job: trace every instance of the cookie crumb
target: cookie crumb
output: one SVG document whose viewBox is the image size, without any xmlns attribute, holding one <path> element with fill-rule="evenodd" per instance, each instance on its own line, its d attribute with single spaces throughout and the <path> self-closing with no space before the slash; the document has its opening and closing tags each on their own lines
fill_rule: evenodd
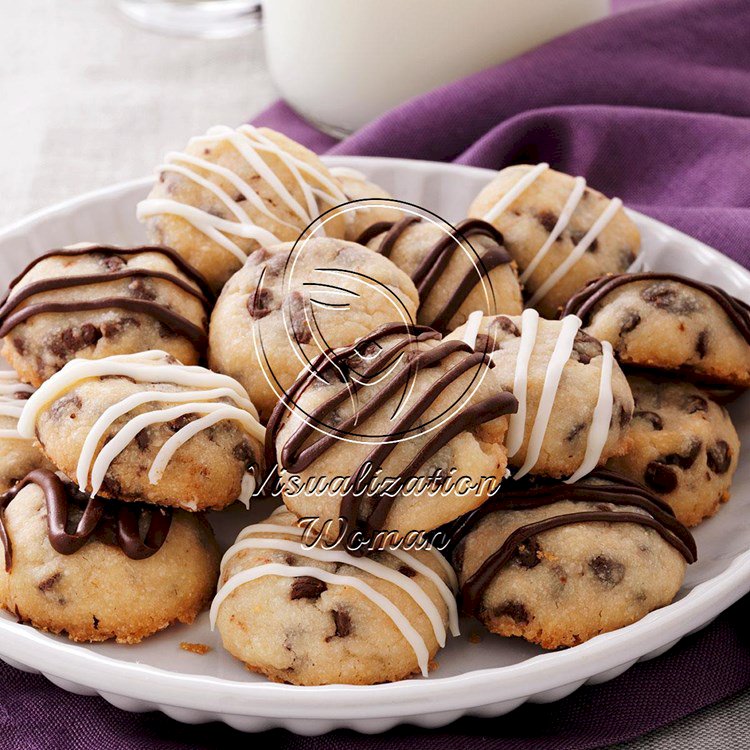
<svg viewBox="0 0 750 750">
<path fill-rule="evenodd" d="M 481 643 L 482 639 L 481 635 L 476 631 L 472 631 L 470 634 L 468 639 L 471 644 L 477 644 Z"/>
<path fill-rule="evenodd" d="M 180 642 L 180 648 L 186 651 L 200 655 L 204 655 L 210 651 L 211 651 L 211 647 L 205 644 L 185 642 Z"/>
</svg>

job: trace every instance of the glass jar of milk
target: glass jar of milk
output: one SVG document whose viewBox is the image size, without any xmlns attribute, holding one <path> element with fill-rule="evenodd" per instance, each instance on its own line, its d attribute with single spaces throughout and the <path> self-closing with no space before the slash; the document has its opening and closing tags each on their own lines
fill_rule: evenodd
<svg viewBox="0 0 750 750">
<path fill-rule="evenodd" d="M 333 135 L 344 135 L 406 99 L 508 59 L 572 29 L 607 15 L 610 0 L 264 0 L 263 7 L 266 53 L 271 74 L 284 99 L 299 113 Z"/>
</svg>

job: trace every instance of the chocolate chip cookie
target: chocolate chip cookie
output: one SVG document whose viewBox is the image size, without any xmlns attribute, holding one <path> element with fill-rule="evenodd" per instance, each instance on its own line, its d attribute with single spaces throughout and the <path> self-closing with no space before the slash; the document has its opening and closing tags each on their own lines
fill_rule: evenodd
<svg viewBox="0 0 750 750">
<path fill-rule="evenodd" d="M 65 633 L 74 641 L 104 641 L 112 638 L 121 643 L 135 643 L 175 622 L 190 623 L 206 607 L 213 593 L 218 574 L 219 552 L 212 530 L 202 515 L 87 497 L 50 471 L 36 469 L 11 491 L 0 497 L 0 547 L 5 551 L 5 564 L 0 566 L 0 605 L 23 622 L 53 633 Z"/>
<path fill-rule="evenodd" d="M 35 446 L 33 440 L 21 437 L 18 431 L 18 421 L 25 403 L 34 390 L 31 386 L 19 382 L 15 372 L 0 371 L 0 493 L 5 492 L 32 470 L 38 468 L 53 468 L 39 449 Z"/>
<path fill-rule="evenodd" d="M 345 551 L 312 544 L 292 514 L 282 509 L 262 523 L 246 527 L 224 557 L 218 592 L 211 609 L 212 623 L 219 629 L 224 647 L 251 669 L 276 681 L 301 685 L 344 684 L 372 684 L 398 680 L 421 673 L 425 677 L 439 648 L 444 646 L 450 633 L 459 634 L 455 598 L 455 574 L 437 550 L 383 550 L 356 557 Z"/>
<path fill-rule="evenodd" d="M 397 539 L 413 532 L 429 531 L 480 505 L 503 477 L 506 467 L 505 436 L 509 414 L 516 409 L 516 400 L 496 383 L 489 358 L 460 341 L 441 341 L 440 333 L 425 327 L 390 324 L 380 328 L 351 345 L 319 357 L 309 372 L 302 375 L 275 409 L 269 421 L 266 435 L 267 462 L 277 460 L 285 505 L 299 517 L 315 516 L 327 522 L 326 536 L 333 538 L 391 530 Z"/>
<path fill-rule="evenodd" d="M 206 350 L 207 330 L 212 294 L 205 280 L 178 255 L 167 248 L 146 246 L 129 248 L 83 244 L 50 251 L 35 259 L 10 284 L 10 288 L 0 307 L 0 335 L 4 341 L 2 352 L 24 381 L 38 386 L 74 357 L 92 359 L 156 348 L 166 351 L 187 364 L 195 364 Z"/>
<path fill-rule="evenodd" d="M 138 203 L 137 216 L 145 225 L 150 241 L 170 246 L 203 273 L 215 291 L 243 264 L 248 254 L 259 247 L 294 240 L 323 212 L 348 200 L 339 184 L 315 154 L 282 134 L 269 129 L 243 125 L 236 129 L 223 126 L 212 127 L 205 135 L 192 138 L 184 152 L 170 152 L 157 168 L 158 177 L 147 199 Z M 330 216 L 322 231 L 333 237 L 344 237 L 345 227 L 344 215 Z"/>
<path fill-rule="evenodd" d="M 197 366 L 184 366 L 163 352 L 154 351 L 90 361 L 72 360 L 30 397 L 18 426 L 20 434 L 28 438 L 36 437 L 46 456 L 84 491 L 124 501 L 141 501 L 191 510 L 221 509 L 238 499 L 248 504 L 261 472 L 264 432 L 251 401 L 240 384 L 228 377 Z"/>
<path fill-rule="evenodd" d="M 651 611 L 670 603 L 682 584 L 686 566 L 697 558 L 695 544 L 688 530 L 675 519 L 669 507 L 640 484 L 601 469 L 573 484 L 536 480 L 504 483 L 499 493 L 452 529 L 454 544 L 453 561 L 459 577 L 463 610 L 478 617 L 490 631 L 506 636 L 520 636 L 547 649 L 577 645 L 597 635 L 633 623 Z"/>
<path fill-rule="evenodd" d="M 738 464 L 740 445 L 737 433 L 725 408 L 712 400 L 707 394 L 691 384 L 629 375 L 629 382 L 636 402 L 631 432 L 633 446 L 627 454 L 610 460 L 608 466 L 648 486 L 671 506 L 679 520 L 690 527 L 715 514 L 722 504 L 729 499 L 732 479 Z"/>
<path fill-rule="evenodd" d="M 536 308 L 546 317 L 556 317 L 561 306 L 588 281 L 605 273 L 624 272 L 635 260 L 640 248 L 640 237 L 638 229 L 622 208 L 622 202 L 616 198 L 611 199 L 587 186 L 584 178 L 571 176 L 551 169 L 547 163 L 535 165 L 515 165 L 501 170 L 493 181 L 481 191 L 469 208 L 469 216 L 481 218 L 491 223 L 503 234 L 506 248 L 518 264 L 529 305 Z"/>
<path fill-rule="evenodd" d="M 669 370 L 679 370 L 688 379 L 722 383 L 745 388 L 750 387 L 750 307 L 719 288 L 677 274 L 648 272 L 604 277 L 591 282 L 567 304 L 565 312 L 580 315 L 589 334 L 612 343 L 619 361 L 625 364 Z"/>
<path fill-rule="evenodd" d="M 209 361 L 213 369 L 229 374 L 244 385 L 264 420 L 301 371 L 324 350 L 350 344 L 382 324 L 395 321 L 410 323 L 417 317 L 418 293 L 409 277 L 388 259 L 352 242 L 316 237 L 296 244 L 290 243 L 254 251 L 244 267 L 227 283 L 218 300 L 211 319 Z"/>
<path fill-rule="evenodd" d="M 379 221 L 367 227 L 357 240 L 382 255 L 388 257 L 411 277 L 419 291 L 420 301 L 417 322 L 442 331 L 450 331 L 465 323 L 471 311 L 480 310 L 487 315 L 502 313 L 513 315 L 522 313 L 523 302 L 515 264 L 503 245 L 503 237 L 492 225 L 478 219 L 467 219 L 453 227 L 441 225 L 412 214 L 401 216 L 397 222 Z"/>
<path fill-rule="evenodd" d="M 464 340 L 477 350 L 491 355 L 499 387 L 513 393 L 518 400 L 518 411 L 511 416 L 507 439 L 508 459 L 518 479 L 528 473 L 574 480 L 584 476 L 612 456 L 624 454 L 630 446 L 628 430 L 633 410 L 633 398 L 624 375 L 614 359 L 611 344 L 601 342 L 580 330 L 580 319 L 570 316 L 561 321 L 542 320 L 534 309 L 527 309 L 522 316 L 471 317 L 468 323 L 449 336 Z"/>
</svg>

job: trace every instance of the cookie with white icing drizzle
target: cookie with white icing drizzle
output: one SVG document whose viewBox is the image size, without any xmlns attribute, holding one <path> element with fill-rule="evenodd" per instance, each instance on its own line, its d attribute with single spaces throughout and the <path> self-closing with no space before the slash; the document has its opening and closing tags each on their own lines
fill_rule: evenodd
<svg viewBox="0 0 750 750">
<path fill-rule="evenodd" d="M 506 467 L 505 437 L 509 415 L 516 409 L 516 399 L 496 382 L 489 358 L 460 341 L 442 341 L 439 333 L 427 327 L 389 323 L 350 345 L 319 356 L 308 371 L 302 374 L 275 409 L 267 425 L 266 460 L 269 466 L 277 460 L 284 502 L 299 517 L 314 516 L 330 521 L 324 532 L 331 538 L 388 529 L 400 538 L 414 531 L 429 531 L 480 505 L 504 476 Z"/>
<path fill-rule="evenodd" d="M 184 366 L 162 351 L 150 351 L 89 361 L 74 359 L 47 381 L 28 399 L 18 424 L 19 433 L 28 439 L 35 436 L 48 458 L 84 491 L 126 501 L 141 501 L 190 510 L 220 509 L 239 499 L 247 505 L 261 473 L 264 431 L 246 391 L 233 379 L 198 366 Z"/>
<path fill-rule="evenodd" d="M 575 645 L 595 636 L 635 622 L 651 611 L 670 603 L 682 584 L 686 566 L 696 560 L 696 545 L 690 533 L 674 516 L 669 506 L 640 484 L 613 472 L 598 470 L 573 484 L 531 478 L 503 483 L 501 490 L 480 508 L 445 531 L 453 541 L 453 562 L 460 580 L 462 610 L 479 618 L 490 631 L 506 636 L 520 636 L 549 649 Z"/>
<path fill-rule="evenodd" d="M 243 384 L 264 420 L 301 371 L 325 349 L 348 345 L 380 325 L 394 321 L 412 322 L 417 316 L 418 294 L 410 278 L 391 261 L 353 242 L 314 237 L 301 244 L 288 243 L 254 251 L 242 269 L 235 274 L 224 287 L 211 317 L 209 362 L 213 369 L 229 374 Z"/>
<path fill-rule="evenodd" d="M 191 138 L 184 152 L 169 152 L 157 169 L 158 177 L 148 197 L 137 205 L 137 216 L 145 225 L 150 240 L 173 248 L 206 276 L 214 289 L 218 290 L 234 271 L 240 267 L 249 253 L 261 246 L 296 240 L 303 230 L 322 213 L 347 200 L 339 184 L 315 154 L 289 138 L 271 129 L 243 125 L 236 129 L 223 126 L 213 127 L 204 135 Z M 345 217 L 337 215 L 325 224 L 324 233 L 333 237 L 344 237 Z"/>
<path fill-rule="evenodd" d="M 97 642 L 114 639 L 121 643 L 135 643 L 175 622 L 191 623 L 210 601 L 218 577 L 219 551 L 211 528 L 203 515 L 85 496 L 49 470 L 34 470 L 11 491 L 0 496 L 0 551 L 5 550 L 5 565 L 0 564 L 0 605 L 21 621 L 50 632 L 67 634 L 72 640 Z"/>
<path fill-rule="evenodd" d="M 52 466 L 32 440 L 23 438 L 18 431 L 18 422 L 25 402 L 34 391 L 33 387 L 19 382 L 16 373 L 11 371 L 0 371 L 0 493 L 5 492 L 35 468 L 52 468 Z"/>
<path fill-rule="evenodd" d="M 671 506 L 679 520 L 689 526 L 693 526 L 716 513 L 729 498 L 732 479 L 738 465 L 740 442 L 727 410 L 694 385 L 657 377 L 649 373 L 649 377 L 629 375 L 628 379 L 635 401 L 635 410 L 631 430 L 633 448 L 625 455 L 609 460 L 609 467 L 644 484 Z"/>
<path fill-rule="evenodd" d="M 636 259 L 640 246 L 640 237 L 638 229 L 622 208 L 622 202 L 617 198 L 610 199 L 586 185 L 584 177 L 575 177 L 550 169 L 547 163 L 535 165 L 516 165 L 503 169 L 478 195 L 469 208 L 469 216 L 482 218 L 491 223 L 504 235 L 506 247 L 519 267 L 528 305 L 537 309 L 546 317 L 556 317 L 560 307 L 589 280 L 605 273 L 624 272 Z"/>
<path fill-rule="evenodd" d="M 155 246 L 122 247 L 82 243 L 52 250 L 32 260 L 21 274 L 11 281 L 8 291 L 0 304 L 0 335 L 4 341 L 2 353 L 14 367 L 23 381 L 38 386 L 74 357 L 93 359 L 156 348 L 164 350 L 188 364 L 196 364 L 206 351 L 208 322 L 213 296 L 205 279 L 180 256 L 168 248 Z"/>
<path fill-rule="evenodd" d="M 468 219 L 458 223 L 454 228 L 433 223 L 418 216 L 402 214 L 397 221 L 377 221 L 366 228 L 356 241 L 389 258 L 412 278 L 421 297 L 417 322 L 444 331 L 450 331 L 465 323 L 471 311 L 483 310 L 486 315 L 501 314 L 519 315 L 523 309 L 522 295 L 515 263 L 505 249 L 502 235 L 490 224 L 478 219 Z"/>
<path fill-rule="evenodd" d="M 673 371 L 686 380 L 724 384 L 741 388 L 750 388 L 750 306 L 714 285 L 672 273 L 642 272 L 602 277 L 591 281 L 568 301 L 564 312 L 578 315 L 583 319 L 586 330 L 594 336 L 611 342 L 618 360 L 624 364 Z"/>
<path fill-rule="evenodd" d="M 312 543 L 316 535 L 306 534 L 293 515 L 282 507 L 261 523 L 246 527 L 223 558 L 218 592 L 211 608 L 211 621 L 221 635 L 224 647 L 250 669 L 277 681 L 302 685 L 383 683 L 421 674 L 426 676 L 438 651 L 452 635 L 458 635 L 455 573 L 436 549 L 397 549 L 388 547 L 356 558 L 346 551 Z"/>
<path fill-rule="evenodd" d="M 403 213 L 382 199 L 393 199 L 391 195 L 380 186 L 372 182 L 360 171 L 347 167 L 331 167 L 330 172 L 339 184 L 346 197 L 347 201 L 365 201 L 361 206 L 346 206 L 344 217 L 346 224 L 345 238 L 355 242 L 362 232 L 373 223 L 382 221 L 391 222 L 397 221 L 403 217 Z M 371 203 L 367 203 L 368 199 L 373 199 Z"/>
<path fill-rule="evenodd" d="M 530 307 L 520 316 L 485 317 L 474 312 L 466 325 L 453 332 L 449 338 L 461 339 L 477 350 L 491 355 L 497 381 L 518 399 L 518 411 L 511 415 L 507 438 L 508 461 L 518 479 L 529 473 L 575 481 L 606 462 L 609 457 L 625 453 L 630 445 L 628 431 L 633 411 L 633 398 L 626 379 L 613 356 L 611 344 L 602 343 L 580 330 L 581 320 L 571 315 L 560 321 L 544 320 Z"/>
</svg>

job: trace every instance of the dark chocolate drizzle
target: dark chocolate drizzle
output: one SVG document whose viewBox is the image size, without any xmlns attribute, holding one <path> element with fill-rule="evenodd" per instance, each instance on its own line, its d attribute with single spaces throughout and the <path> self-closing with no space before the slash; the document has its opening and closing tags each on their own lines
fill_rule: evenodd
<svg viewBox="0 0 750 750">
<path fill-rule="evenodd" d="M 171 526 L 172 509 L 137 503 L 125 503 L 96 496 L 92 497 L 80 492 L 73 484 L 65 482 L 54 472 L 44 469 L 35 469 L 0 497 L 0 541 L 4 546 L 6 571 L 10 571 L 12 564 L 12 548 L 4 521 L 4 510 L 24 487 L 32 483 L 40 487 L 44 494 L 47 508 L 48 535 L 51 546 L 62 555 L 74 554 L 96 535 L 101 540 L 115 542 L 128 558 L 138 560 L 148 558 L 157 552 L 165 542 Z M 82 509 L 82 514 L 73 532 L 68 531 L 71 524 L 71 504 Z M 140 530 L 142 518 L 147 520 L 145 535 L 141 536 Z"/>
<path fill-rule="evenodd" d="M 719 288 L 690 278 L 674 274 L 650 272 L 603 276 L 589 282 L 584 288 L 569 299 L 560 317 L 571 314 L 578 315 L 586 325 L 595 306 L 614 290 L 626 284 L 645 280 L 672 281 L 691 287 L 707 295 L 720 306 L 746 341 L 750 344 L 750 306 Z"/>
<path fill-rule="evenodd" d="M 339 391 L 306 415 L 305 422 L 294 431 L 279 452 L 279 465 L 285 470 L 297 473 L 303 471 L 322 455 L 343 435 L 355 435 L 354 429 L 405 387 L 421 369 L 438 366 L 450 355 L 460 352 L 465 354 L 397 419 L 382 442 L 377 443 L 355 470 L 341 504 L 340 514 L 350 532 L 360 527 L 374 532 L 383 526 L 397 493 L 397 488 L 410 479 L 439 450 L 462 431 L 516 411 L 517 401 L 513 395 L 504 391 L 457 411 L 422 445 L 408 465 L 403 468 L 384 494 L 369 493 L 374 502 L 368 516 L 364 514 L 359 499 L 399 441 L 393 439 L 410 434 L 416 423 L 449 385 L 473 368 L 493 367 L 490 357 L 482 352 L 475 352 L 462 340 L 445 341 L 425 351 L 404 353 L 404 349 L 417 342 L 441 339 L 440 333 L 428 327 L 395 323 L 382 326 L 353 345 L 319 355 L 309 370 L 301 376 L 274 409 L 266 429 L 266 455 L 269 466 L 275 464 L 275 444 L 285 413 L 306 389 L 321 378 L 344 384 Z M 345 399 L 353 397 L 363 386 L 380 375 L 395 363 L 387 384 L 350 417 L 335 427 L 326 424 L 326 419 Z M 347 374 L 354 369 L 351 360 L 369 347 L 379 345 L 379 340 L 398 335 L 397 340 L 367 362 L 354 380 L 346 379 Z M 325 431 L 313 437 L 316 425 L 323 427 Z M 442 418 L 442 414 L 433 417 L 430 421 Z"/>
<path fill-rule="evenodd" d="M 489 238 L 494 243 L 480 256 L 477 252 L 477 262 L 464 276 L 452 292 L 444 305 L 427 324 L 440 331 L 444 331 L 460 306 L 479 281 L 497 267 L 512 261 L 511 257 L 505 249 L 503 235 L 490 224 L 480 219 L 464 219 L 457 225 L 454 232 L 445 235 L 430 248 L 412 275 L 413 280 L 423 303 L 441 277 L 459 246 L 459 242 L 464 242 L 471 246 L 470 237 L 481 236 Z M 396 243 L 408 227 L 421 221 L 420 217 L 408 216 L 397 222 L 377 222 L 364 230 L 356 240 L 360 244 L 365 245 L 379 235 L 384 235 L 375 251 L 388 258 Z M 495 311 L 486 311 L 489 315 Z"/>
<path fill-rule="evenodd" d="M 481 506 L 450 525 L 445 533 L 451 537 L 451 548 L 454 552 L 481 520 L 488 515 L 498 511 L 531 509 L 563 501 L 601 503 L 639 508 L 648 514 L 608 509 L 589 510 L 583 512 L 562 514 L 521 526 L 511 533 L 494 553 L 490 555 L 462 585 L 461 596 L 464 613 L 475 615 L 479 612 L 485 591 L 497 575 L 510 560 L 518 547 L 533 536 L 555 528 L 580 523 L 602 522 L 609 523 L 633 523 L 652 528 L 679 552 L 690 565 L 698 558 L 696 544 L 689 530 L 676 519 L 670 506 L 634 480 L 604 469 L 597 469 L 586 477 L 572 484 L 534 479 L 507 481 Z"/>
<path fill-rule="evenodd" d="M 163 246 L 145 246 L 134 248 L 122 248 L 104 245 L 56 249 L 37 257 L 16 277 L 11 281 L 8 290 L 0 303 L 0 337 L 5 336 L 17 326 L 32 317 L 41 314 L 116 308 L 149 315 L 188 340 L 202 351 L 206 348 L 207 338 L 205 330 L 164 305 L 153 301 L 124 297 L 107 297 L 93 300 L 62 302 L 41 302 L 18 309 L 20 304 L 34 295 L 55 290 L 87 285 L 94 285 L 126 278 L 155 278 L 167 281 L 199 300 L 208 316 L 210 312 L 213 295 L 204 277 L 174 251 Z M 195 286 L 184 279 L 169 272 L 138 268 L 84 275 L 43 279 L 26 285 L 13 295 L 13 290 L 29 271 L 43 260 L 52 257 L 71 257 L 92 254 L 119 255 L 136 255 L 149 252 L 158 253 L 168 258 Z"/>
</svg>

